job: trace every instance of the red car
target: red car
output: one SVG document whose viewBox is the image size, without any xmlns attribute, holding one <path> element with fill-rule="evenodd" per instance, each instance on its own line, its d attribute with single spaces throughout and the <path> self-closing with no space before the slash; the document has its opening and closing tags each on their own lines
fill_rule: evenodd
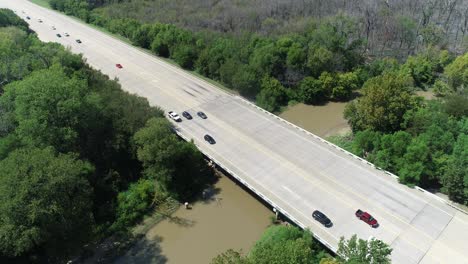
<svg viewBox="0 0 468 264">
<path fill-rule="evenodd" d="M 370 214 L 359 209 L 358 209 L 355 214 L 357 218 L 358 218 L 368 224 L 374 228 L 375 228 L 379 226 L 378 221 L 374 218 Z"/>
<path fill-rule="evenodd" d="M 116 67 L 120 69 L 122 69 L 124 67 L 120 64 L 116 64 Z"/>
</svg>

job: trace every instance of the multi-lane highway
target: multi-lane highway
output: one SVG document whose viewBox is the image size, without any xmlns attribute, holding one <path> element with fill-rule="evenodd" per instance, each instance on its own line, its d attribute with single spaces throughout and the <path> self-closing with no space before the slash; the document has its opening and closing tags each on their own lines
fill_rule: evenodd
<svg viewBox="0 0 468 264">
<path fill-rule="evenodd" d="M 289 216 L 300 225 L 309 228 L 330 247 L 336 249 L 340 236 L 348 238 L 355 233 L 364 240 L 375 236 L 393 247 L 392 259 L 394 263 L 468 263 L 468 216 L 432 195 L 398 184 L 396 179 L 324 141 L 295 127 L 273 115 L 264 112 L 239 97 L 228 93 L 164 61 L 64 15 L 42 8 L 24 0 L 0 0 L 0 6 L 15 10 L 21 17 L 31 16 L 27 22 L 43 41 L 58 42 L 70 48 L 73 53 L 82 53 L 89 64 L 113 78 L 118 78 L 124 90 L 147 98 L 152 105 L 177 112 L 188 111 L 194 116 L 193 120 L 185 120 L 175 125 L 180 134 L 187 139 L 193 139 L 199 148 L 264 199 Z M 355 218 L 354 213 L 358 208 L 370 212 L 380 223 L 379 228 L 373 228 Z M 316 208 L 328 215 L 333 222 L 333 227 L 327 228 L 312 219 L 311 214 Z M 218 143 L 209 145 L 202 137 L 209 133 Z M 204 120 L 195 115 L 197 111 L 204 111 L 208 117 Z M 122 70 L 116 67 L 117 62 L 122 65 Z M 77 43 L 75 39 L 80 39 L 82 43 Z M 63 36 L 66 31 L 70 37 Z M 63 35 L 59 39 L 57 33 Z"/>
</svg>

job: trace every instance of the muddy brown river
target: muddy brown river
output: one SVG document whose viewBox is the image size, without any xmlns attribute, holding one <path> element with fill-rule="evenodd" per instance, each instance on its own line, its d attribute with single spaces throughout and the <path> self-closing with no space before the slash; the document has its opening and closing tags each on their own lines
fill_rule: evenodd
<svg viewBox="0 0 468 264">
<path fill-rule="evenodd" d="M 172 216 L 171 219 L 164 220 L 152 227 L 146 234 L 144 239 L 140 241 L 129 251 L 115 262 L 117 263 L 151 263 L 202 264 L 209 263 L 214 257 L 230 248 L 247 253 L 270 223 L 270 218 L 273 214 L 270 209 L 265 206 L 224 175 L 213 187 L 215 191 L 208 199 L 195 203 L 190 211 L 181 206 Z M 312 106 L 300 104 L 291 107 L 279 116 L 322 137 L 326 137 L 338 133 L 344 133 L 350 130 L 342 114 L 346 103 L 338 103 L 332 102 L 322 106 Z"/>
<path fill-rule="evenodd" d="M 279 116 L 323 138 L 338 134 L 343 134 L 350 131 L 350 128 L 343 116 L 343 113 L 346 103 L 340 102 L 330 102 L 325 105 L 321 106 L 306 105 L 301 103 L 288 108 L 285 112 L 281 113 Z"/>
<path fill-rule="evenodd" d="M 193 209 L 187 210 L 182 206 L 172 216 L 170 220 L 163 220 L 148 231 L 144 240 L 140 242 L 125 255 L 118 259 L 116 263 L 173 263 L 182 264 L 187 263 L 200 264 L 209 263 L 214 257 L 230 248 L 244 252 L 248 251 L 270 223 L 270 217 L 274 214 L 262 204 L 224 175 L 214 186 L 214 192 L 208 199 L 193 204 Z"/>
</svg>

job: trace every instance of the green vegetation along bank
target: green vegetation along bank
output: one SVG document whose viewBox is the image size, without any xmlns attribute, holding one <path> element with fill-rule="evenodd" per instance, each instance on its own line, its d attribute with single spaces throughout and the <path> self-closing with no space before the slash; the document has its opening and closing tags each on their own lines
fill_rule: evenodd
<svg viewBox="0 0 468 264">
<path fill-rule="evenodd" d="M 10 10 L 0 9 L 0 99 L 0 263 L 63 263 L 74 256 L 83 254 L 83 245 L 98 242 L 112 234 L 123 234 L 149 210 L 156 207 L 169 196 L 178 199 L 190 199 L 211 180 L 212 173 L 207 166 L 202 155 L 191 142 L 182 141 L 175 135 L 160 109 L 150 106 L 146 99 L 125 93 L 116 82 L 85 64 L 80 55 L 73 55 L 57 43 L 42 43 L 26 24 Z"/>
<path fill-rule="evenodd" d="M 421 61 L 421 56 L 409 58 L 406 64 L 387 68 L 378 76 L 370 79 L 364 84 L 361 97 L 348 104 L 345 110 L 345 115 L 354 132 L 352 136 L 332 138 L 334 142 L 380 167 L 398 175 L 401 182 L 411 186 L 417 185 L 425 188 L 439 190 L 448 195 L 450 199 L 468 206 L 468 53 L 442 64 L 443 57 L 432 54 Z M 423 77 L 425 80 L 432 79 L 432 90 L 441 97 L 426 101 L 414 95 L 414 87 Z M 406 65 L 413 59 L 417 60 L 417 68 L 406 75 Z M 429 74 L 425 69 L 438 69 L 436 74 Z"/>
<path fill-rule="evenodd" d="M 285 263 L 298 264 L 367 264 L 375 263 L 384 264 L 390 264 L 391 248 L 380 240 L 372 239 L 368 241 L 356 238 L 356 234 L 347 240 L 342 237 L 339 243 L 338 254 L 336 258 L 332 256 L 313 240 L 312 235 L 309 230 L 301 230 L 293 226 L 276 225 L 268 228 L 248 253 L 244 255 L 240 252 L 231 249 L 224 252 L 212 260 L 211 264 L 281 264 Z"/>
</svg>

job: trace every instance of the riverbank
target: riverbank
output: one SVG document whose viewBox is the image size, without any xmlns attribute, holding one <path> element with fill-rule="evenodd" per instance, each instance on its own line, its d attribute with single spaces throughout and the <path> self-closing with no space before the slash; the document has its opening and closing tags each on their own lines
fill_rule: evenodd
<svg viewBox="0 0 468 264">
<path fill-rule="evenodd" d="M 345 102 L 328 102 L 327 104 L 318 106 L 312 105 L 306 105 L 301 103 L 291 106 L 279 115 L 281 117 L 290 122 L 323 138 L 338 134 L 342 135 L 351 131 L 351 130 L 345 118 L 343 117 L 344 109 L 347 103 Z"/>
<path fill-rule="evenodd" d="M 169 217 L 148 229 L 144 237 L 139 241 L 124 255 L 114 263 L 209 263 L 214 257 L 230 248 L 247 252 L 260 237 L 270 223 L 270 218 L 273 214 L 270 210 L 241 188 L 229 178 L 220 175 L 218 182 L 208 191 L 205 198 L 193 204 L 189 210 L 181 207 Z"/>
</svg>

